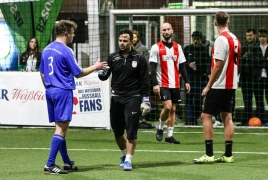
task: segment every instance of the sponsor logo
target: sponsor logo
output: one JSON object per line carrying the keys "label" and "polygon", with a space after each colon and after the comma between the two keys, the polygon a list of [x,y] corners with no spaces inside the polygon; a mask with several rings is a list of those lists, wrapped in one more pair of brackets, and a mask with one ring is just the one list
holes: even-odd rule
{"label": "sponsor logo", "polygon": [[3,100],[9,101],[8,96],[7,98],[8,90],[4,89],[0,89],[0,99],[5,99]]}
{"label": "sponsor logo", "polygon": [[20,13],[21,14],[18,7],[16,3],[7,3],[10,7],[10,11],[13,15],[14,19],[15,22],[18,27],[22,26],[24,24],[24,20],[20,17]]}
{"label": "sponsor logo", "polygon": [[26,89],[13,89],[11,93],[12,95],[12,100],[22,100],[23,104],[24,103],[30,100],[45,100],[45,94],[41,91],[37,91]]}
{"label": "sponsor logo", "polygon": [[47,0],[45,4],[44,5],[43,10],[41,12],[41,17],[39,18],[38,23],[36,27],[36,30],[42,33],[43,32],[45,28],[47,23],[47,19],[49,18],[50,13],[53,6],[54,0]]}
{"label": "sponsor logo", "polygon": [[177,60],[177,56],[176,55],[172,56],[167,55],[163,55],[162,57],[163,61],[176,61]]}
{"label": "sponsor logo", "polygon": [[135,68],[137,67],[137,61],[132,61],[132,67]]}

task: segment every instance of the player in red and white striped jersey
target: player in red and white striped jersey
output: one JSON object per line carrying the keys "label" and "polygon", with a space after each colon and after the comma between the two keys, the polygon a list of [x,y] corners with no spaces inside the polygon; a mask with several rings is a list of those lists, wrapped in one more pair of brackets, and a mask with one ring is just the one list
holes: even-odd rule
{"label": "player in red and white striped jersey", "polygon": [[[201,116],[203,123],[203,127],[205,143],[206,147],[206,154],[199,158],[193,160],[194,163],[203,163],[224,162],[234,162],[234,159],[232,155],[232,150],[234,131],[234,127],[232,119],[232,99],[236,89],[237,89],[237,79],[241,45],[237,37],[229,31],[228,27],[230,24],[230,18],[227,12],[220,11],[215,14],[215,21],[214,23],[218,30],[219,36],[216,40],[214,46],[214,51],[212,65],[212,71],[211,76],[207,85],[202,92],[202,96],[206,96],[203,113],[202,112]],[[214,159],[213,150],[213,136],[212,115],[220,113],[224,126],[225,148],[225,152],[219,159]]]}
{"label": "player in red and white striped jersey", "polygon": [[185,86],[188,93],[190,90],[190,86],[188,82],[188,78],[187,73],[185,66],[186,59],[182,50],[181,46],[177,43],[171,40],[173,32],[172,26],[168,23],[164,23],[161,28],[162,41],[157,43],[152,46],[149,60],[151,67],[151,76],[154,94],[160,95],[161,100],[163,104],[163,108],[160,115],[160,122],[159,127],[156,134],[156,140],[161,141],[163,137],[163,127],[166,121],[167,127],[167,136],[164,142],[175,144],[179,144],[181,143],[173,138],[173,131],[175,122],[175,118],[176,104],[181,103],[180,90],[180,79],[179,75],[181,74],[185,82]]}

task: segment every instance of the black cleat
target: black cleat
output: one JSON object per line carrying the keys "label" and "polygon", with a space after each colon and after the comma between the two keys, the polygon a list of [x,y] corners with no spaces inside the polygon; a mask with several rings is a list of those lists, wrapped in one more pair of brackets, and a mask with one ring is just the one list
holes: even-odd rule
{"label": "black cleat", "polygon": [[175,144],[180,144],[180,141],[175,140],[173,136],[169,137],[166,137],[165,140],[166,143]]}
{"label": "black cleat", "polygon": [[75,164],[74,161],[71,161],[71,165],[67,164],[64,165],[64,170],[71,171],[78,171],[78,167],[73,164]]}
{"label": "black cleat", "polygon": [[51,165],[50,167],[45,166],[44,171],[45,174],[68,174],[68,171],[66,170],[61,169],[60,167],[54,164],[55,165]]}
{"label": "black cleat", "polygon": [[157,129],[156,135],[156,139],[159,141],[162,141],[163,137],[163,130],[161,129]]}

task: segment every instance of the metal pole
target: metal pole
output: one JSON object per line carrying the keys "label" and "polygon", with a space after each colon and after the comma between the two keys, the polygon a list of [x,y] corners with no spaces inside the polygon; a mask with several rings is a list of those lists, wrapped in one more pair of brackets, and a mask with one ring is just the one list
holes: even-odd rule
{"label": "metal pole", "polygon": [[110,33],[109,38],[110,42],[109,45],[109,49],[110,53],[111,53],[115,52],[116,48],[115,50],[115,36],[116,38],[115,33],[115,16],[112,12],[112,10],[110,10],[109,15],[109,21]]}
{"label": "metal pole", "polygon": [[133,30],[133,16],[130,16],[129,19],[129,29],[132,30]]}
{"label": "metal pole", "polygon": [[219,11],[224,11],[230,14],[231,15],[261,15],[268,14],[268,8],[255,8],[257,9],[251,8],[236,8],[230,9],[232,8],[227,8],[225,9],[176,9],[172,10],[168,9],[138,9],[118,10],[110,10],[110,14],[117,15],[129,15],[133,16],[146,15],[154,15],[152,16],[159,15],[171,15],[175,16],[190,15],[205,15],[214,14]]}

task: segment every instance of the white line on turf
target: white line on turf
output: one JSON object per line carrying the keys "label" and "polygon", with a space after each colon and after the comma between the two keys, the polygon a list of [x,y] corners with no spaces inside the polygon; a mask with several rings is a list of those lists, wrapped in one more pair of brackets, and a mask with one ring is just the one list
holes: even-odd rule
{"label": "white line on turf", "polygon": [[[266,135],[264,136],[268,135],[268,133],[257,133],[243,132],[239,133],[241,132],[235,132],[235,136],[236,134],[243,135]],[[174,132],[172,133],[179,134],[203,134],[203,132]],[[150,130],[152,131],[148,130],[139,130],[139,132],[150,133],[156,133],[156,130]],[[224,134],[224,132],[214,132],[214,134]]]}
{"label": "white line on turf", "polygon": [[[135,152],[140,152],[157,153],[202,153],[205,151],[185,151],[167,150],[135,150]],[[113,149],[68,149],[68,151],[83,151],[100,152],[119,152],[119,150]],[[0,150],[49,150],[49,148],[10,148],[0,147]],[[264,155],[268,155],[268,152],[233,152],[233,154],[253,154]],[[215,154],[222,153],[224,153],[221,151],[214,151]]]}

